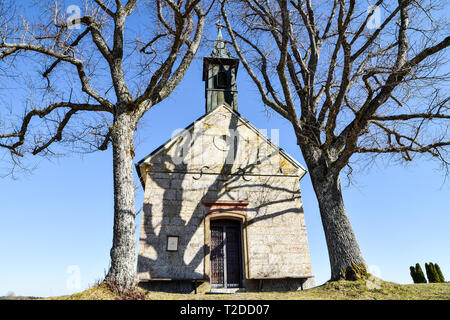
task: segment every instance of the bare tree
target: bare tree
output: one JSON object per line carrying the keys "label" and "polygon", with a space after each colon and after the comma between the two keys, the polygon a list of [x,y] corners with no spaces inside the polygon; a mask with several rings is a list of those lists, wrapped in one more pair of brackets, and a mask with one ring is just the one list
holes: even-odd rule
{"label": "bare tree", "polygon": [[447,148],[450,144],[448,128],[449,113],[447,84],[450,77],[441,67],[447,62],[443,54],[450,43],[448,20],[443,13],[449,10],[435,1],[420,1],[408,0],[388,1],[378,0],[369,6],[370,2],[350,0],[318,1],[304,0],[221,0],[221,13],[236,52],[260,93],[263,103],[291,122],[308,170],[318,201],[329,253],[332,280],[344,278],[352,280],[364,277],[368,271],[345,209],[340,184],[340,173],[351,168],[351,160],[361,159],[358,154],[391,154],[409,162],[416,155],[427,155],[439,160],[448,169]]}
{"label": "bare tree", "polygon": [[[16,120],[11,122],[3,116],[0,137],[0,146],[8,150],[14,163],[20,165],[20,158],[28,153],[47,155],[58,154],[57,141],[59,146],[68,145],[84,151],[105,150],[111,142],[113,154],[114,198],[114,232],[111,253],[111,266],[106,279],[113,282],[122,290],[134,288],[136,279],[135,218],[133,171],[133,137],[139,121],[148,110],[169,96],[182,79],[197,51],[202,37],[205,17],[210,7],[204,7],[200,0],[162,0],[150,1],[136,0],[120,1],[100,0],[86,1],[83,8],[72,7],[66,8],[53,0],[36,2],[34,12],[27,14],[10,1],[0,1],[0,64],[3,79],[21,82],[30,93],[22,108],[15,105],[19,102],[16,98],[10,116]],[[40,74],[31,72],[33,64]]]}

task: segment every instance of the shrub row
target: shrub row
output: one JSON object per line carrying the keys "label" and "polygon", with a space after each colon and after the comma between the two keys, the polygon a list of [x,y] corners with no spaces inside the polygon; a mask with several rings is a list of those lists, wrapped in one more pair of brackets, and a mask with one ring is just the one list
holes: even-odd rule
{"label": "shrub row", "polygon": [[[431,263],[425,263],[426,274],[428,279],[429,284],[430,283],[441,283],[445,282],[445,279],[440,268],[438,264],[434,264],[430,262]],[[419,263],[416,263],[415,268],[414,266],[410,266],[410,274],[412,278],[414,283],[427,283],[427,281],[421,267]]]}

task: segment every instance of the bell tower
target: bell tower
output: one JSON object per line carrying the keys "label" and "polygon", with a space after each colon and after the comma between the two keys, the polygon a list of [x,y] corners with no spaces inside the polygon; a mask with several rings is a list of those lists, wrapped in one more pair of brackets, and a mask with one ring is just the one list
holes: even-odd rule
{"label": "bell tower", "polygon": [[221,26],[217,22],[218,33],[211,55],[203,58],[203,71],[202,80],[205,81],[205,96],[206,100],[205,107],[205,111],[207,114],[225,102],[235,111],[238,111],[236,79],[239,61],[237,58],[232,57],[226,45],[221,32]]}

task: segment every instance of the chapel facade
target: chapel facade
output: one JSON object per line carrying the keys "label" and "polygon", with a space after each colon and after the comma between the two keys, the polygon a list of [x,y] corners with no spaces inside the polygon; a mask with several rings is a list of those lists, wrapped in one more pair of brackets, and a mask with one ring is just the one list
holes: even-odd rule
{"label": "chapel facade", "polygon": [[207,291],[227,292],[241,290],[296,290],[314,286],[311,268],[308,243],[299,183],[306,171],[300,164],[269,139],[238,112],[236,77],[239,61],[231,56],[219,29],[212,53],[203,59],[203,80],[205,84],[205,114],[136,164],[136,168],[144,189],[144,202],[139,244],[137,273],[139,283],[148,289],[177,292]]}

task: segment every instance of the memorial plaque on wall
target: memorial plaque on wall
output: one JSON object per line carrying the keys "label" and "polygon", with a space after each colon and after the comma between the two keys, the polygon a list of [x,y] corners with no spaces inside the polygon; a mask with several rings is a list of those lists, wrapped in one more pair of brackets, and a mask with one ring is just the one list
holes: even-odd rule
{"label": "memorial plaque on wall", "polygon": [[168,236],[167,239],[167,251],[177,251],[178,249],[178,236]]}

